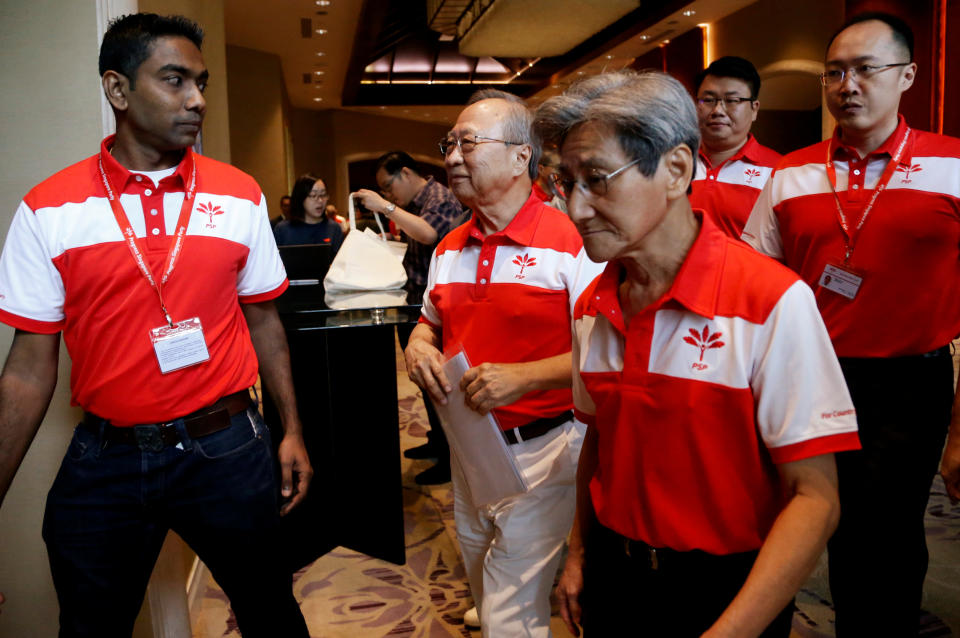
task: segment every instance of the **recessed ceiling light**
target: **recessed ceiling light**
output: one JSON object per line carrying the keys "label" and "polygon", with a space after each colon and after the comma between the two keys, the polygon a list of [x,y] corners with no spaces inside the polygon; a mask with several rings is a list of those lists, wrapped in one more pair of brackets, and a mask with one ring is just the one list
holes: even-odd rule
{"label": "recessed ceiling light", "polygon": [[403,113],[408,113],[410,112],[409,109],[405,109],[404,108]]}
{"label": "recessed ceiling light", "polygon": [[607,55],[604,57],[608,60],[611,60],[615,57],[612,55]]}
{"label": "recessed ceiling light", "polygon": [[449,34],[441,34],[439,37],[439,41],[443,42],[447,42],[452,41],[456,38],[453,35]]}
{"label": "recessed ceiling light", "polygon": [[330,0],[316,0],[316,5],[318,6],[325,7],[330,5],[331,4]]}
{"label": "recessed ceiling light", "polygon": [[319,75],[324,75],[326,71],[322,70],[316,70],[315,69],[314,74]]}
{"label": "recessed ceiling light", "polygon": [[664,45],[666,45],[670,43],[670,40],[668,39],[666,39],[662,41],[663,46]]}
{"label": "recessed ceiling light", "polygon": [[384,110],[388,107],[382,105],[378,107],[380,110]]}
{"label": "recessed ceiling light", "polygon": [[696,10],[687,10],[682,13],[685,17],[690,17],[696,14]]}
{"label": "recessed ceiling light", "polygon": [[318,52],[315,54],[319,57],[325,56],[326,55],[325,52],[324,52],[320,51],[322,52]]}
{"label": "recessed ceiling light", "polygon": [[320,102],[324,99],[321,97],[315,97],[314,96],[313,101],[318,102]]}
{"label": "recessed ceiling light", "polygon": [[647,35],[641,35],[640,38],[643,41],[649,40],[651,36]]}
{"label": "recessed ceiling light", "polygon": [[328,33],[328,30],[322,28],[314,30],[316,31],[314,32],[319,35],[324,35]]}

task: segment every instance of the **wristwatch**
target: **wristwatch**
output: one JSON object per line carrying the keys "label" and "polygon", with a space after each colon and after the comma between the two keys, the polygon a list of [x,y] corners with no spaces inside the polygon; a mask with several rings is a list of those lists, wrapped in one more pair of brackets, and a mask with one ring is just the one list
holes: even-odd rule
{"label": "wristwatch", "polygon": [[388,203],[386,207],[385,208],[384,213],[387,215],[393,213],[396,208],[396,205],[392,203]]}

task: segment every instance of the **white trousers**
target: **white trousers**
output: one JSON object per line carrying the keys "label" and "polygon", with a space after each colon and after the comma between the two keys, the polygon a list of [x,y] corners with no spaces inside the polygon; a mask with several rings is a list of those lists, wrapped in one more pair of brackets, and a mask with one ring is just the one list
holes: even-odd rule
{"label": "white trousers", "polygon": [[474,506],[461,469],[454,454],[452,461],[452,475],[457,536],[474,600],[478,609],[484,638],[550,638],[550,594],[564,544],[572,524],[575,511],[575,474],[585,426],[573,419],[542,436],[510,446],[530,488],[528,492],[479,508]]}

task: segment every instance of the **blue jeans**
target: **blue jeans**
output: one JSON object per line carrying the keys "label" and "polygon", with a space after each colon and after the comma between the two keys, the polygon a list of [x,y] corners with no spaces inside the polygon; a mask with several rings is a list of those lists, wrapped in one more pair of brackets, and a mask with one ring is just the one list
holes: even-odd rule
{"label": "blue jeans", "polygon": [[176,531],[201,558],[229,598],[241,632],[246,638],[284,636],[310,636],[292,591],[292,577],[278,558],[279,489],[269,432],[253,407],[232,417],[230,427],[198,439],[190,439],[181,420],[175,422],[183,442],[152,453],[132,445],[103,443],[102,437],[78,425],[47,500],[43,531],[60,606],[60,637],[129,638],[144,596],[145,589],[168,529]]}

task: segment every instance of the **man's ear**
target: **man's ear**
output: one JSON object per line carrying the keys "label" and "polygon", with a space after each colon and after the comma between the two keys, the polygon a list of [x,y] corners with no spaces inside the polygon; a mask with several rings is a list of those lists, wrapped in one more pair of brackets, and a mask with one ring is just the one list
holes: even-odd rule
{"label": "man's ear", "polygon": [[667,198],[672,200],[681,197],[686,197],[688,187],[692,179],[695,163],[693,152],[686,144],[680,144],[665,153],[661,160],[668,171],[667,190]]}
{"label": "man's ear", "polygon": [[527,173],[529,163],[532,157],[532,149],[530,145],[524,144],[516,146],[514,168],[515,175],[520,175]]}
{"label": "man's ear", "polygon": [[128,107],[128,94],[130,90],[130,86],[129,79],[124,75],[116,71],[108,70],[103,75],[101,80],[104,93],[114,110],[119,111],[125,111]]}

